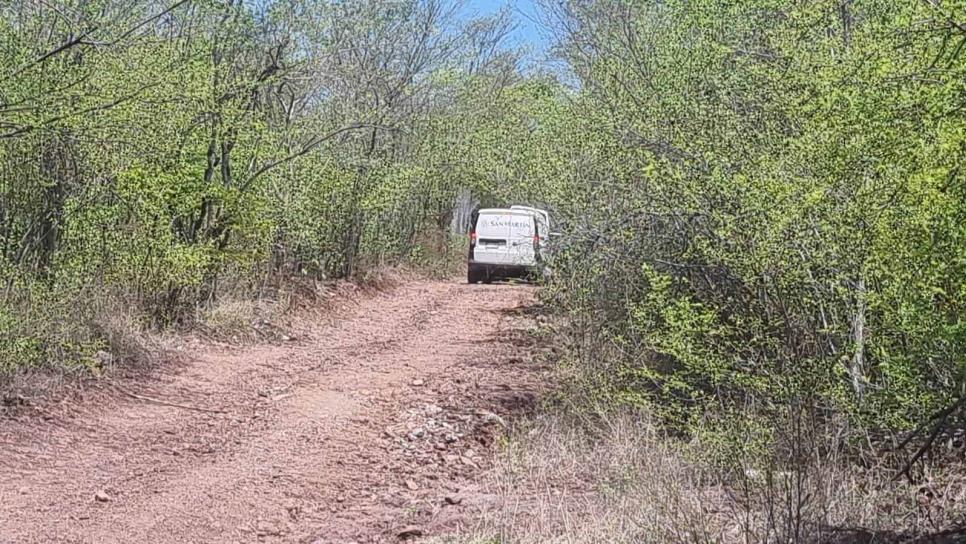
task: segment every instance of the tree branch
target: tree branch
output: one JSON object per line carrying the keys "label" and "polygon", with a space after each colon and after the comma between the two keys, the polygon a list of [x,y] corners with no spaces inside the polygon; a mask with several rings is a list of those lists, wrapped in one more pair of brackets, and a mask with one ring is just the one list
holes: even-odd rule
{"label": "tree branch", "polygon": [[30,69],[43,63],[49,59],[78,45],[82,45],[86,37],[96,31],[100,27],[94,26],[83,33],[69,40],[63,44],[48,52],[42,55],[33,61],[16,70],[2,79],[0,83],[3,83],[17,76]]}
{"label": "tree branch", "polygon": [[296,151],[286,156],[267,163],[261,167],[244,181],[240,187],[244,191],[259,177],[278,166],[287,163],[308,153],[323,143],[344,133],[356,130],[364,129],[383,130],[391,131],[396,129],[375,124],[367,123],[356,123],[330,132],[312,139]]}
{"label": "tree branch", "polygon": [[5,133],[0,133],[0,140],[5,139],[9,139],[32,131],[45,126],[71,117],[110,109],[135,98],[142,92],[161,83],[152,83],[141,87],[134,92],[119,98],[115,100],[73,112],[57,116],[44,120],[38,124],[23,126],[15,130]]}

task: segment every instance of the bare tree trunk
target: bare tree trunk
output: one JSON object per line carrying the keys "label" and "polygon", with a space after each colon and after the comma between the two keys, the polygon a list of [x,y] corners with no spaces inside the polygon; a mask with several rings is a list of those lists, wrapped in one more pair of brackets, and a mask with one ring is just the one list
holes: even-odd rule
{"label": "bare tree trunk", "polygon": [[851,376],[854,391],[860,398],[864,393],[867,382],[864,366],[866,307],[865,303],[866,293],[866,286],[864,278],[859,278],[856,287],[856,311],[852,320],[852,330],[854,353],[848,370]]}
{"label": "bare tree trunk", "polygon": [[477,200],[469,189],[464,187],[459,192],[456,196],[453,206],[453,210],[450,230],[454,234],[467,234],[472,227],[470,223],[473,210],[478,204]]}

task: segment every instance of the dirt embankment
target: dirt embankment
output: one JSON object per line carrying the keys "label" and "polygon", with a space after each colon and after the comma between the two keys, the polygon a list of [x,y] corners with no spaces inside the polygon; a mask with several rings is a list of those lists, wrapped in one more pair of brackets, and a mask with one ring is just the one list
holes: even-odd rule
{"label": "dirt embankment", "polygon": [[517,352],[526,322],[519,310],[533,303],[534,289],[526,286],[477,286],[440,282],[410,282],[388,292],[363,297],[306,328],[310,332],[293,342],[240,349],[205,347],[180,364],[164,367],[147,379],[113,379],[54,403],[0,421],[0,542],[390,542],[409,536],[441,534],[469,522],[487,498],[474,490],[474,479],[486,466],[504,419],[534,403],[542,373]]}

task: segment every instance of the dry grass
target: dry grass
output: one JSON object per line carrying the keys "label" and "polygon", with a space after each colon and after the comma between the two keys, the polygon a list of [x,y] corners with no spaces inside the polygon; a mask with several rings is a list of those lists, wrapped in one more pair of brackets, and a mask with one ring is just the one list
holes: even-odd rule
{"label": "dry grass", "polygon": [[[34,400],[62,392],[69,387],[83,387],[87,380],[108,375],[120,367],[146,368],[157,362],[177,359],[175,339],[150,328],[123,296],[102,295],[81,298],[65,303],[45,305],[38,304],[20,313],[27,318],[19,322],[20,330],[12,332],[46,347],[38,360],[18,365],[16,360],[0,376],[0,411],[28,400]],[[8,349],[3,355],[16,357],[16,352]]]}
{"label": "dry grass", "polygon": [[499,461],[484,484],[485,494],[492,496],[470,530],[442,541],[485,543],[773,543],[914,542],[921,535],[933,535],[923,542],[956,542],[959,536],[937,536],[964,520],[966,487],[958,472],[933,473],[928,488],[891,479],[892,474],[881,468],[861,469],[835,457],[813,458],[795,470],[779,470],[763,459],[735,459],[736,472],[702,462],[703,444],[682,442],[664,437],[641,415],[596,415],[589,417],[544,413],[511,434]]}
{"label": "dry grass", "polygon": [[297,276],[274,278],[255,293],[247,288],[223,289],[218,299],[209,308],[200,308],[188,329],[183,332],[200,334],[203,338],[237,344],[249,344],[261,341],[288,341],[304,335],[306,325],[326,316],[333,307],[343,306],[362,297],[389,291],[406,282],[427,277],[421,271],[403,266],[368,268],[351,280],[321,280]]}
{"label": "dry grass", "polygon": [[425,276],[436,278],[446,278],[465,273],[465,266],[466,256],[469,248],[467,236],[454,235],[439,229],[428,229],[420,232],[415,243],[408,260],[410,266]]}
{"label": "dry grass", "polygon": [[566,416],[542,415],[508,440],[505,451],[484,486],[498,498],[482,515],[476,528],[468,534],[460,535],[458,541],[531,543],[624,542],[714,542],[728,530],[727,524],[718,513],[722,501],[720,491],[708,482],[704,474],[659,436],[649,424],[629,417],[611,418],[593,424]]}
{"label": "dry grass", "polygon": [[144,365],[153,363],[167,353],[169,341],[161,334],[146,327],[135,310],[115,297],[99,307],[92,324],[97,336],[106,343],[105,349],[109,354],[111,364],[119,363]]}

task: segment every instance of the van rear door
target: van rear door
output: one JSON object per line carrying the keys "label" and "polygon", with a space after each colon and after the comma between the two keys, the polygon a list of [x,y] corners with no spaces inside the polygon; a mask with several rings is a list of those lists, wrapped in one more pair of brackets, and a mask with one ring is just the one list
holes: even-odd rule
{"label": "van rear door", "polygon": [[473,258],[476,262],[485,264],[519,266],[531,266],[535,265],[534,241],[534,220],[532,215],[522,212],[507,210],[480,210],[476,227],[476,242]]}

